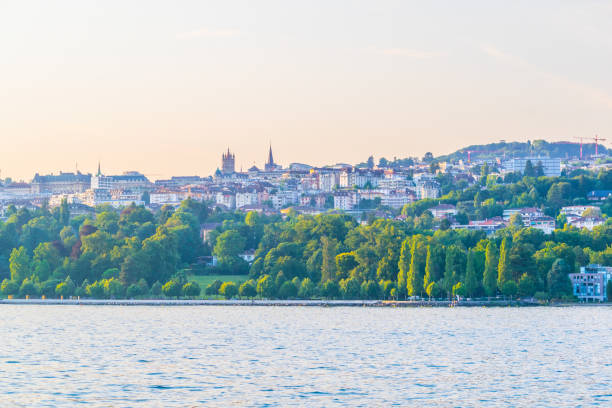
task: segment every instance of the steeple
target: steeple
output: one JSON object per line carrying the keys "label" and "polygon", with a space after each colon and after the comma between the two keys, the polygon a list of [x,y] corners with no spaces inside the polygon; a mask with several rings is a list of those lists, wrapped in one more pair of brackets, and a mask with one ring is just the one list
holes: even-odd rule
{"label": "steeple", "polygon": [[96,176],[98,176],[98,177],[102,175],[101,170],[100,160],[98,163],[98,167]]}
{"label": "steeple", "polygon": [[266,164],[270,165],[274,165],[273,155],[271,145],[271,143],[270,142],[269,153],[268,162]]}

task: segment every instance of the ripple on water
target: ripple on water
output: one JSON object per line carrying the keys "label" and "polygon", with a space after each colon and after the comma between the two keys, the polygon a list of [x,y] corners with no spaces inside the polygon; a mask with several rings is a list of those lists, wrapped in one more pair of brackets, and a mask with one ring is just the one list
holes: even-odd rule
{"label": "ripple on water", "polygon": [[493,406],[506,405],[541,406],[611,405],[612,364],[607,357],[612,346],[601,337],[612,332],[611,308],[447,309],[207,307],[177,308],[154,307],[2,306],[0,325],[0,398],[5,406],[23,405],[70,406],[77,404],[100,406],[181,406],[190,405],[285,406],[289,405],[344,406],[439,405]]}

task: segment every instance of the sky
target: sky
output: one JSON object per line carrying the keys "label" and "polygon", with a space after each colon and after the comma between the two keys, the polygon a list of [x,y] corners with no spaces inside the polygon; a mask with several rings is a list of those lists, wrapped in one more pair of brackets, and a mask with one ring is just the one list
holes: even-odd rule
{"label": "sky", "polygon": [[63,171],[95,172],[99,160],[106,175],[136,169],[154,179],[178,175],[210,175],[220,164],[221,153],[229,147],[236,155],[237,167],[263,166],[271,142],[276,161],[284,165],[295,162],[317,165],[362,162],[370,155],[387,158],[446,154],[469,144],[540,139],[571,140],[575,137],[612,136],[612,1],[467,1],[365,1],[355,0],[265,1],[112,1],[16,1],[0,0],[0,177],[29,180],[37,172],[42,174]]}

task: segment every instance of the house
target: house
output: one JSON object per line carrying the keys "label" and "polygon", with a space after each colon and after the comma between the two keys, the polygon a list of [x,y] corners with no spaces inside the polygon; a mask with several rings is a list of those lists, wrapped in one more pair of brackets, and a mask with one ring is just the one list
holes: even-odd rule
{"label": "house", "polygon": [[573,226],[580,229],[585,228],[592,231],[594,227],[599,226],[605,224],[605,220],[601,217],[576,217],[578,218],[572,218],[571,222],[568,218],[568,223]]}
{"label": "house", "polygon": [[439,219],[443,218],[447,218],[449,216],[453,216],[457,214],[457,211],[455,206],[450,204],[440,204],[436,206],[429,209],[434,218]]}
{"label": "house", "polygon": [[541,230],[546,234],[551,234],[555,229],[555,219],[551,217],[547,216],[539,216],[541,217],[536,217],[525,219],[523,221],[525,226]]}
{"label": "house", "polygon": [[599,265],[595,264],[591,264],[580,268],[580,273],[570,273],[569,277],[572,283],[573,293],[580,301],[587,302],[596,302],[594,301],[602,302],[607,301],[606,290],[608,284],[612,278],[612,267]]}
{"label": "house", "polygon": [[587,195],[587,199],[590,201],[603,201],[612,195],[612,190],[596,190],[589,192]]}
{"label": "house", "polygon": [[506,222],[500,217],[494,217],[490,219],[470,221],[467,225],[456,224],[452,224],[451,227],[453,229],[463,229],[471,231],[484,231],[489,235],[493,234],[497,231],[506,227]]}
{"label": "house", "polygon": [[531,207],[526,207],[520,208],[507,209],[503,211],[503,219],[507,221],[515,214],[519,214],[521,216],[523,223],[527,223],[530,219],[535,218],[539,218],[544,216],[543,212],[539,208]]}

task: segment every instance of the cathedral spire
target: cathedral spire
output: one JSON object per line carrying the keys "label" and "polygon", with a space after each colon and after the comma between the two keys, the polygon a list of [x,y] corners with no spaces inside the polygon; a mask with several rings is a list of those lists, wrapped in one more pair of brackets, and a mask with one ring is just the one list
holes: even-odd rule
{"label": "cathedral spire", "polygon": [[272,165],[274,165],[273,155],[272,151],[271,142],[270,144],[269,151],[269,155],[267,164]]}

